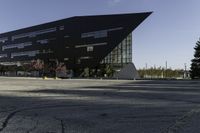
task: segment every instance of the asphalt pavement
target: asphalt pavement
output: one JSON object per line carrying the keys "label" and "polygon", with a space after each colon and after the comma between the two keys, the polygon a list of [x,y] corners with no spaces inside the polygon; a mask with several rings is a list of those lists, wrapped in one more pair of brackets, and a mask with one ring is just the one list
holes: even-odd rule
{"label": "asphalt pavement", "polygon": [[0,133],[200,133],[200,81],[180,80],[160,80],[155,81],[151,80],[146,81],[116,80],[97,80],[85,79],[81,80],[75,79],[58,80],[50,79],[46,80],[34,78],[22,78],[0,77]]}

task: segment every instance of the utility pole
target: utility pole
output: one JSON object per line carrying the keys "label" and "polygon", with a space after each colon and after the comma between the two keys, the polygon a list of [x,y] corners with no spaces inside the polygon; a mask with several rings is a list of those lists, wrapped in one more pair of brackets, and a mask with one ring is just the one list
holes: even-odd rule
{"label": "utility pole", "polygon": [[165,65],[165,78],[167,78],[167,72],[168,64],[166,60]]}
{"label": "utility pole", "polygon": [[147,70],[148,65],[146,62],[145,67]]}
{"label": "utility pole", "polygon": [[188,78],[187,77],[187,65],[188,64],[184,63],[184,79]]}
{"label": "utility pole", "polygon": [[147,73],[148,65],[149,64],[145,63],[145,78],[147,78]]}

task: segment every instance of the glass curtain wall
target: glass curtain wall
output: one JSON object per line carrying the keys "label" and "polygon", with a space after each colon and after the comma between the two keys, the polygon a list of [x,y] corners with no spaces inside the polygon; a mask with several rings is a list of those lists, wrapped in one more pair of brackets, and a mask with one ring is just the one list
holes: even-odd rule
{"label": "glass curtain wall", "polygon": [[102,60],[101,64],[110,64],[114,66],[112,67],[123,67],[124,64],[127,64],[132,62],[132,34],[129,34],[118,46],[114,48],[114,50],[110,53]]}

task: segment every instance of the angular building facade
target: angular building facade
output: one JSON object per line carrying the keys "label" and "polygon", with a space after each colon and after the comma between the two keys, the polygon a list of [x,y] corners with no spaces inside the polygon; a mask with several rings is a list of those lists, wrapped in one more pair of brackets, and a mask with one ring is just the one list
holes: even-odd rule
{"label": "angular building facade", "polygon": [[9,65],[15,65],[19,66],[25,64],[31,63],[31,61],[41,59],[46,65],[56,66],[56,64],[61,63],[66,67],[66,70],[70,71],[76,77],[81,77],[87,68],[91,74],[91,71],[96,76],[99,71],[102,71],[102,68],[111,67],[115,72],[119,72],[124,66],[132,62],[132,31],[146,19],[152,12],[147,12],[143,13],[121,14],[108,15],[86,16],[78,16],[44,24],[39,25],[5,33],[0,34],[0,64],[4,66]]}

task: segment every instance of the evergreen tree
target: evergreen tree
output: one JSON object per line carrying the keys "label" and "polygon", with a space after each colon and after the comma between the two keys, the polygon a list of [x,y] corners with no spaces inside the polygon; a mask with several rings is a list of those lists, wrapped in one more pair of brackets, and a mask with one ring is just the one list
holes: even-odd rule
{"label": "evergreen tree", "polygon": [[192,61],[191,68],[191,72],[190,70],[191,74],[191,78],[194,79],[200,79],[200,38],[198,42],[197,40],[196,46],[194,47],[195,51],[194,55],[194,59],[190,60]]}

